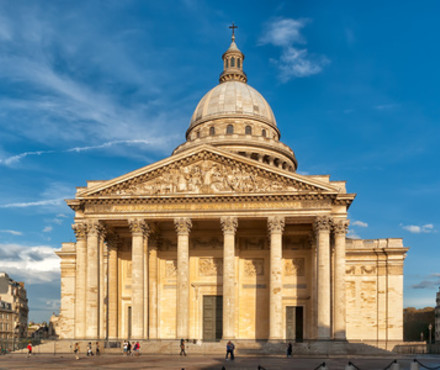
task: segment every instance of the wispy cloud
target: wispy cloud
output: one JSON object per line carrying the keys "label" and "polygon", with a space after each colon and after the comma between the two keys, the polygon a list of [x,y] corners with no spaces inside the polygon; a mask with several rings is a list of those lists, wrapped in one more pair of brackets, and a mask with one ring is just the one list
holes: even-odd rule
{"label": "wispy cloud", "polygon": [[15,236],[19,236],[23,235],[23,233],[19,231],[13,230],[0,230],[0,233],[7,233]]}
{"label": "wispy cloud", "polygon": [[55,254],[55,250],[49,246],[32,246],[17,244],[0,244],[0,270],[6,271],[17,280],[24,280],[26,284],[33,284],[43,282],[50,282],[55,279],[59,278],[60,271],[59,266],[60,259]]}
{"label": "wispy cloud", "polygon": [[54,153],[54,151],[34,151],[32,152],[25,152],[15,155],[5,158],[0,158],[0,164],[3,164],[7,166],[10,166],[17,163],[24,158],[28,157],[29,156],[39,156],[43,154]]}
{"label": "wispy cloud", "polygon": [[361,239],[361,238],[357,233],[357,232],[352,229],[349,229],[347,233],[347,237],[349,238],[356,239]]}
{"label": "wispy cloud", "polygon": [[51,226],[45,226],[42,231],[42,232],[47,233],[52,231],[53,229],[53,227]]}
{"label": "wispy cloud", "polygon": [[364,228],[367,228],[368,227],[368,223],[358,220],[351,222],[352,227],[353,226],[356,226]]}
{"label": "wispy cloud", "polygon": [[399,107],[399,104],[379,104],[381,105],[376,105],[373,107],[375,110],[384,111],[388,110],[392,110]]}
{"label": "wispy cloud", "polygon": [[58,198],[56,199],[49,199],[37,201],[25,202],[16,202],[12,203],[0,204],[0,208],[23,208],[39,206],[54,206],[63,204],[64,198]]}
{"label": "wispy cloud", "polygon": [[430,289],[435,288],[440,285],[440,273],[435,273],[430,275],[425,279],[423,280],[418,283],[411,286],[412,289]]}
{"label": "wispy cloud", "polygon": [[427,233],[431,233],[436,232],[436,231],[433,224],[417,225],[403,225],[401,224],[402,229],[414,234]]}
{"label": "wispy cloud", "polygon": [[326,56],[309,53],[308,49],[304,47],[306,40],[300,31],[311,21],[308,19],[275,18],[267,23],[264,28],[263,33],[259,40],[260,45],[270,44],[281,48],[281,54],[279,59],[272,59],[272,62],[279,68],[279,77],[282,82],[286,82],[293,78],[300,78],[320,73],[325,65],[330,62]]}

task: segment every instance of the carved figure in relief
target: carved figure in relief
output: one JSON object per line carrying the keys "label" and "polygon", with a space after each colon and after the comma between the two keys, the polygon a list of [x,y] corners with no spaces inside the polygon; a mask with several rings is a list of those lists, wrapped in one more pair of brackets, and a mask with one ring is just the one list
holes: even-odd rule
{"label": "carved figure in relief", "polygon": [[229,166],[209,160],[205,160],[180,167],[174,167],[168,168],[155,178],[146,181],[142,183],[135,183],[125,188],[115,192],[119,195],[160,195],[178,193],[185,193],[206,194],[224,192],[245,192],[290,191],[298,190],[294,186],[282,183],[278,180],[264,177],[243,168]]}
{"label": "carved figure in relief", "polygon": [[376,272],[376,266],[361,266],[361,273],[364,274],[375,274]]}
{"label": "carved figure in relief", "polygon": [[252,277],[264,275],[264,260],[262,259],[255,259],[253,260],[245,260],[244,263],[244,271],[247,277]]}
{"label": "carved figure in relief", "polygon": [[294,275],[299,276],[304,276],[305,274],[305,260],[302,258],[296,258],[294,259],[289,259],[284,261],[284,274],[290,276]]}
{"label": "carved figure in relief", "polygon": [[169,260],[165,261],[165,276],[168,278],[175,278],[177,275],[177,261],[175,260]]}
{"label": "carved figure in relief", "polygon": [[222,259],[218,258],[201,258],[199,261],[199,271],[200,275],[205,276],[214,276],[221,275],[223,272],[223,263]]}

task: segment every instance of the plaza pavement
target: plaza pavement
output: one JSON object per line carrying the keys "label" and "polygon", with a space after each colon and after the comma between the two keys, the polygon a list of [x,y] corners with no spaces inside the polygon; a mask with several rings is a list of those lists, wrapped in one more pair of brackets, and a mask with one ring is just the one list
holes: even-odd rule
{"label": "plaza pavement", "polygon": [[[325,360],[328,370],[344,370],[347,363],[351,361],[362,370],[382,370],[392,361],[392,357],[370,357],[356,358],[352,357],[324,358],[298,358],[288,359],[278,356],[270,356],[260,357],[256,356],[238,357],[233,361],[226,361],[219,355],[207,356],[196,355],[185,357],[181,357],[177,355],[142,355],[138,357],[129,357],[113,354],[106,354],[89,358],[82,354],[79,361],[75,359],[73,354],[59,354],[55,355],[45,354],[36,354],[29,358],[22,354],[9,354],[0,356],[0,369],[67,369],[71,368],[116,369],[157,369],[194,370],[198,369],[215,370],[244,369],[250,369],[257,370],[259,365],[268,370],[294,369],[299,370],[313,370]],[[440,366],[440,356],[416,356],[424,364],[431,367]],[[400,365],[400,370],[408,370],[413,357],[396,357]]]}

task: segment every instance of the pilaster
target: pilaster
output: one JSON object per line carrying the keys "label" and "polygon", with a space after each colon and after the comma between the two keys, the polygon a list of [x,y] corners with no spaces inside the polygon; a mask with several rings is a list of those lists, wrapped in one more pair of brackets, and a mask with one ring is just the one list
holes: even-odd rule
{"label": "pilaster", "polygon": [[76,339],[80,339],[85,338],[86,318],[86,307],[87,287],[86,283],[87,265],[87,225],[81,221],[72,225],[76,238],[76,257],[75,280],[75,305],[74,334]]}

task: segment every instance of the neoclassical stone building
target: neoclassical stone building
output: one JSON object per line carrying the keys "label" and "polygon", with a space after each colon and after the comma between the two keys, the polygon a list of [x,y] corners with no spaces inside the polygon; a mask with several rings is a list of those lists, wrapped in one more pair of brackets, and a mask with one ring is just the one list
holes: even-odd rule
{"label": "neoclassical stone building", "polygon": [[78,188],[75,198],[66,201],[75,212],[76,243],[64,243],[58,255],[61,259],[62,293],[60,319],[60,337],[80,339],[167,339],[186,338],[210,341],[223,339],[248,340],[363,340],[378,346],[402,340],[403,266],[406,250],[401,239],[347,240],[347,211],[356,195],[347,192],[343,181],[330,181],[329,176],[305,176],[296,173],[297,163],[293,150],[280,141],[280,133],[270,106],[260,93],[247,84],[247,77],[243,70],[244,56],[235,43],[233,35],[231,46],[223,55],[224,68],[218,85],[208,92],[197,105],[186,133],[186,142],[176,148],[170,157],[114,179],[105,181],[89,181],[86,187]]}

